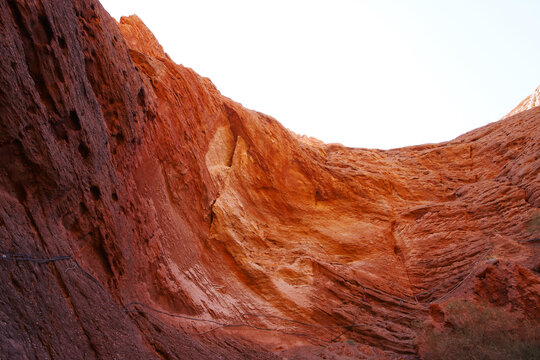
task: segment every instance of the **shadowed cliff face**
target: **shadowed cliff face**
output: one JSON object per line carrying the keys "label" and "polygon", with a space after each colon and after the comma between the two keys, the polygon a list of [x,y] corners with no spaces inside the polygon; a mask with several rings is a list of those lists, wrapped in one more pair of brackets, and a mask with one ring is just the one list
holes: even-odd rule
{"label": "shadowed cliff face", "polygon": [[242,107],[219,93],[210,80],[172,62],[144,24],[134,15],[116,23],[96,1],[30,1],[0,0],[0,261],[0,351],[9,358],[179,358],[370,357],[416,356],[416,346],[411,322],[427,318],[430,307],[456,297],[502,305],[533,318],[540,317],[538,227],[529,226],[540,210],[540,108],[531,106],[513,111],[513,115],[445,143],[390,150],[354,149],[294,135],[269,116]]}

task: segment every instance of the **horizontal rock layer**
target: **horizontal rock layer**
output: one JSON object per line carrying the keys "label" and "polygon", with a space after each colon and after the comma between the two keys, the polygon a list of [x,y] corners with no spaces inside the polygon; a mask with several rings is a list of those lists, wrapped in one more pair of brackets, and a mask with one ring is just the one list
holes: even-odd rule
{"label": "horizontal rock layer", "polygon": [[9,358],[273,358],[277,356],[379,356],[416,356],[416,344],[411,322],[427,317],[429,305],[456,297],[489,301],[537,318],[540,314],[538,227],[533,225],[540,208],[540,108],[531,107],[451,141],[392,150],[354,149],[297,136],[266,115],[245,108],[220,94],[211,81],[172,61],[140,19],[133,15],[116,23],[96,1],[0,0],[0,115],[0,279],[0,351]]}

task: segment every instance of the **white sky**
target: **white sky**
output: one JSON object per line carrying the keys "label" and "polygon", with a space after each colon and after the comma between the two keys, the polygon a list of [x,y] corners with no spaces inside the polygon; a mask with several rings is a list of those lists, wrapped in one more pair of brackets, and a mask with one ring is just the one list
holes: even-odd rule
{"label": "white sky", "polygon": [[146,23],[174,61],[192,68],[200,74],[209,77],[223,94],[250,108],[269,114],[297,133],[354,147],[390,148],[449,140],[465,132],[499,119],[511,110],[540,84],[540,0],[456,0],[452,1],[434,0],[336,0],[332,1],[304,0],[199,0],[195,1],[137,0],[100,0],[114,18],[135,13]]}

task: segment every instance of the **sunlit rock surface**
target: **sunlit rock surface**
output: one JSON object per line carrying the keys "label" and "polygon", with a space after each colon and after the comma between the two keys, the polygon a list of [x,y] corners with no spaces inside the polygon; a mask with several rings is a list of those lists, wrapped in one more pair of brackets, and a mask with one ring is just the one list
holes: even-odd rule
{"label": "sunlit rock surface", "polygon": [[538,228],[530,225],[540,208],[540,109],[526,101],[504,119],[468,133],[452,141],[391,150],[355,149],[295,135],[269,116],[245,108],[220,94],[210,80],[172,62],[140,19],[133,15],[116,23],[96,1],[0,1],[0,267],[0,351],[8,358],[226,359],[237,358],[415,358],[417,350],[412,322],[428,317],[430,304],[458,298],[489,302],[539,318],[540,301]]}
{"label": "sunlit rock surface", "polygon": [[540,85],[532,94],[527,97],[515,108],[507,115],[505,116],[508,117],[530,109],[540,106]]}

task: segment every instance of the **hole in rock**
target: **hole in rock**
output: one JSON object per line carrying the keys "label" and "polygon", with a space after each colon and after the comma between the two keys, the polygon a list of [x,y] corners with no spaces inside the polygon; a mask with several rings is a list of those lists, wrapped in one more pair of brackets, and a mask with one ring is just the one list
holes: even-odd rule
{"label": "hole in rock", "polygon": [[82,142],[81,142],[78,147],[78,150],[81,155],[84,159],[88,158],[90,151],[86,144],[85,144]]}
{"label": "hole in rock", "polygon": [[27,193],[24,187],[25,186],[20,183],[16,183],[18,184],[15,184],[15,190],[16,196],[20,203],[22,203],[26,201],[27,199]]}
{"label": "hole in rock", "polygon": [[125,137],[123,133],[122,132],[118,132],[115,136],[116,140],[117,138],[118,143],[123,143],[125,141]]}
{"label": "hole in rock", "polygon": [[58,35],[57,40],[61,49],[66,49],[67,46],[64,38],[60,36],[59,37]]}
{"label": "hole in rock", "polygon": [[76,130],[80,130],[82,129],[79,117],[76,111],[75,110],[71,110],[69,115],[73,129]]}
{"label": "hole in rock", "polygon": [[63,140],[67,142],[69,142],[69,138],[67,132],[67,131],[63,123],[64,122],[56,122],[51,124],[53,130],[55,135],[58,140]]}
{"label": "hole in rock", "polygon": [[99,200],[101,196],[101,194],[100,190],[98,186],[93,185],[93,186],[90,187],[90,191],[92,195],[95,200]]}
{"label": "hole in rock", "polygon": [[145,106],[146,101],[145,100],[145,95],[144,88],[141,87],[138,93],[137,98],[138,104],[141,106]]}
{"label": "hole in rock", "polygon": [[53,32],[52,27],[46,15],[41,14],[38,18],[41,25],[43,29],[47,39],[47,43],[50,43],[53,37]]}
{"label": "hole in rock", "polygon": [[88,209],[85,203],[84,202],[80,202],[79,207],[80,205],[80,210],[81,214],[84,214],[88,212]]}

